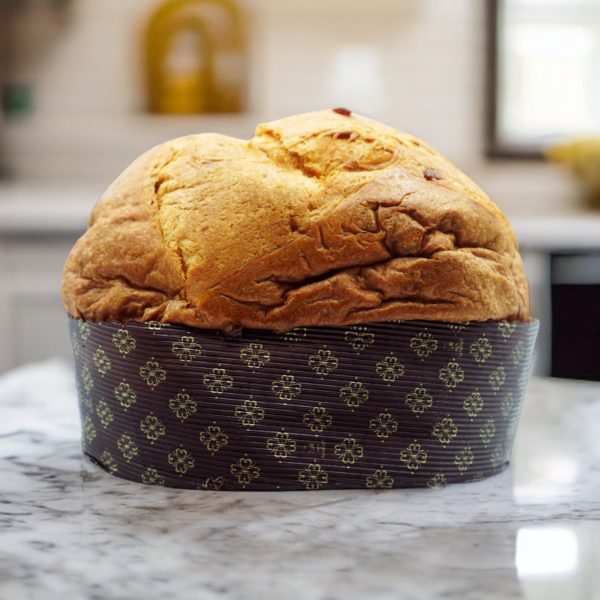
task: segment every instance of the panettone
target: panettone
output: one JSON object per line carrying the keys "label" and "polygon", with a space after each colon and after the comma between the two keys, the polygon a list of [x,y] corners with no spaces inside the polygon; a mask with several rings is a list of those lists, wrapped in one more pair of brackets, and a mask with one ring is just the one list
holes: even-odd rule
{"label": "panettone", "polygon": [[89,228],[68,257],[62,285],[74,352],[84,452],[109,473],[137,482],[201,490],[298,490],[421,487],[476,480],[501,472],[508,465],[532,357],[538,322],[529,317],[527,284],[513,234],[501,211],[459,170],[419,140],[340,108],[286,119],[258,127],[253,140],[244,141],[213,134],[192,135],[163,144],[141,157],[116,180],[93,210]]}

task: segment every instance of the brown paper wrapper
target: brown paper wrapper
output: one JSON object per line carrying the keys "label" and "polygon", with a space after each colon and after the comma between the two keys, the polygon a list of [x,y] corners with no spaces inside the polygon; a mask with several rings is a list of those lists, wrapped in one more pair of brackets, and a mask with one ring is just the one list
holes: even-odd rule
{"label": "brown paper wrapper", "polygon": [[71,319],[70,323],[76,366],[84,453],[111,474],[138,482],[182,488],[236,490],[310,490],[340,488],[385,488],[434,486],[476,480],[501,472],[507,467],[528,378],[538,323],[485,322],[460,324],[410,321],[342,327],[301,328],[280,334],[268,331],[246,330],[240,335],[154,323],[94,323]]}

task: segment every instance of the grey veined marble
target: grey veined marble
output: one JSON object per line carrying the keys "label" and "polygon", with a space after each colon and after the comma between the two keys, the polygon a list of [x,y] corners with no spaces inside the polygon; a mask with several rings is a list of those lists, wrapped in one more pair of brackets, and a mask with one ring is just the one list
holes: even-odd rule
{"label": "grey veined marble", "polygon": [[99,599],[275,599],[279,600],[424,599],[600,599],[600,385],[539,379],[531,382],[510,470],[489,480],[433,490],[347,491],[267,493],[237,492],[200,492],[164,489],[127,482],[104,473],[82,457],[79,445],[79,425],[72,376],[66,363],[53,362],[23,367],[0,378],[0,599]]}

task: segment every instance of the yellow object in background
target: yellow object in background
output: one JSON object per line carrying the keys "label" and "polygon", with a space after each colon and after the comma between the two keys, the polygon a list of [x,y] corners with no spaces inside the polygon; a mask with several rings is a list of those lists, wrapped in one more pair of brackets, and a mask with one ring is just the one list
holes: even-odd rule
{"label": "yellow object in background", "polygon": [[177,114],[217,112],[236,112],[241,110],[245,76],[242,27],[242,19],[237,5],[231,0],[168,0],[158,6],[151,16],[146,30],[145,47],[148,108],[151,112]]}
{"label": "yellow object in background", "polygon": [[587,201],[591,208],[600,209],[600,136],[587,138],[575,139],[554,145],[546,150],[546,156],[552,161],[567,164],[583,183],[586,189]]}

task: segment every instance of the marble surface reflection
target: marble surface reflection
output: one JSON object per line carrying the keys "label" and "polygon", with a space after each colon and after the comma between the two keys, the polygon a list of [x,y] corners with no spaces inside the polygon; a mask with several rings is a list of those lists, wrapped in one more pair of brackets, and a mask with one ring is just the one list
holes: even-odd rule
{"label": "marble surface reflection", "polygon": [[384,599],[595,599],[600,594],[600,384],[549,380],[532,380],[510,470],[489,480],[436,490],[340,491],[265,493],[238,492],[220,493],[160,489],[128,482],[105,474],[81,456],[75,394],[70,368],[65,363],[52,362],[24,367],[0,378],[0,598],[154,598],[346,600],[355,598]]}

